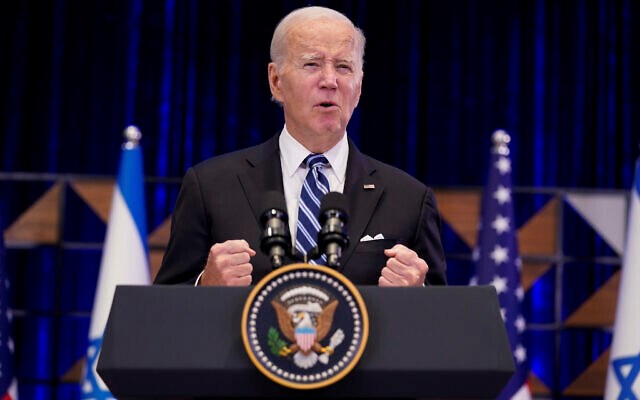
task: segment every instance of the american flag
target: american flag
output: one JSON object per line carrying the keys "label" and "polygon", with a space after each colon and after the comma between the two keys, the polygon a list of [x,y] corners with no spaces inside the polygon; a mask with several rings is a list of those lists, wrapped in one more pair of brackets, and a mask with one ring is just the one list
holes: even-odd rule
{"label": "american flag", "polygon": [[471,279],[471,284],[495,286],[500,304],[500,309],[510,343],[516,368],[516,372],[500,394],[499,399],[530,399],[531,395],[526,381],[528,370],[527,353],[522,341],[522,336],[526,323],[521,313],[520,304],[524,296],[520,275],[522,263],[518,252],[512,196],[511,167],[508,145],[510,138],[506,132],[500,130],[495,132],[492,137],[494,144],[492,149],[487,182],[482,198],[481,217],[477,244],[473,256],[476,263],[476,275]]}
{"label": "american flag", "polygon": [[8,306],[10,288],[6,265],[4,239],[2,227],[0,223],[0,397],[1,400],[13,400],[17,399],[17,383],[13,373],[13,355],[14,345],[11,333],[11,315]]}

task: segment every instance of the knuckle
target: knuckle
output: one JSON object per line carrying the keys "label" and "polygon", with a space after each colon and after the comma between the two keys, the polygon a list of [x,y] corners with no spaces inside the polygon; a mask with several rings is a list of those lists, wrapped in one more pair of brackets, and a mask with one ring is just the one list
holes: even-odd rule
{"label": "knuckle", "polygon": [[210,252],[209,250],[210,255],[215,256],[221,253],[222,253],[224,247],[223,246],[221,243],[215,243],[212,247],[211,245]]}

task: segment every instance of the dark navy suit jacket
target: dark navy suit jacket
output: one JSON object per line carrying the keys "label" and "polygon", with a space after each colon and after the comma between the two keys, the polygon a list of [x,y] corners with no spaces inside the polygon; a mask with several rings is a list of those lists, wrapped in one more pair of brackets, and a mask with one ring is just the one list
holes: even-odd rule
{"label": "dark navy suit jacket", "polygon": [[[253,266],[252,283],[256,283],[272,270],[268,257],[260,251],[260,214],[265,211],[261,199],[267,191],[276,190],[283,192],[283,183],[277,135],[263,144],[208,159],[189,169],[185,175],[172,218],[171,235],[163,261],[155,282],[163,284],[188,283],[193,284],[206,263],[210,246],[231,239],[245,239],[258,254],[250,260]],[[382,250],[399,243],[413,249],[430,266],[425,284],[446,284],[446,265],[440,237],[441,222],[432,190],[403,171],[364,155],[349,140],[349,152],[344,192],[349,207],[347,228],[350,243],[343,253],[339,270],[354,283],[376,285],[381,271],[387,259]],[[385,239],[359,242],[365,234],[373,237],[381,233]]]}

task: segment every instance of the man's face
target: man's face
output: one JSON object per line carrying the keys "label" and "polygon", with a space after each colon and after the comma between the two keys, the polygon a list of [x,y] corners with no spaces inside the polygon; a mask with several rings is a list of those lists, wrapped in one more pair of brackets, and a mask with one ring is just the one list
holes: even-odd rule
{"label": "man's face", "polygon": [[290,133],[301,142],[306,143],[315,140],[337,142],[342,136],[357,104],[361,93],[362,75],[360,56],[355,46],[355,32],[347,22],[332,20],[314,20],[294,25],[288,35],[287,49],[283,64],[279,69],[273,62],[269,66],[269,79],[273,97],[283,105],[286,125]]}

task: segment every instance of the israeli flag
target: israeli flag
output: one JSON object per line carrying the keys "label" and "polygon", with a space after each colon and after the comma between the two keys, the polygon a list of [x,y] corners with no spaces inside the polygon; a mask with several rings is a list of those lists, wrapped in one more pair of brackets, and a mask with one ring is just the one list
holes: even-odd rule
{"label": "israeli flag", "polygon": [[83,399],[115,399],[96,372],[97,363],[102,343],[102,339],[116,286],[121,285],[149,285],[150,279],[146,235],[146,223],[142,152],[138,144],[141,135],[137,127],[129,126],[124,133],[126,141],[123,146],[117,182],[114,190],[95,297],[89,333],[89,343],[85,376],[81,387]]}
{"label": "israeli flag", "polygon": [[636,163],[635,178],[629,201],[629,215],[626,241],[618,298],[615,323],[606,383],[605,399],[640,399],[640,314],[639,309],[640,301],[640,164],[640,158]]}

